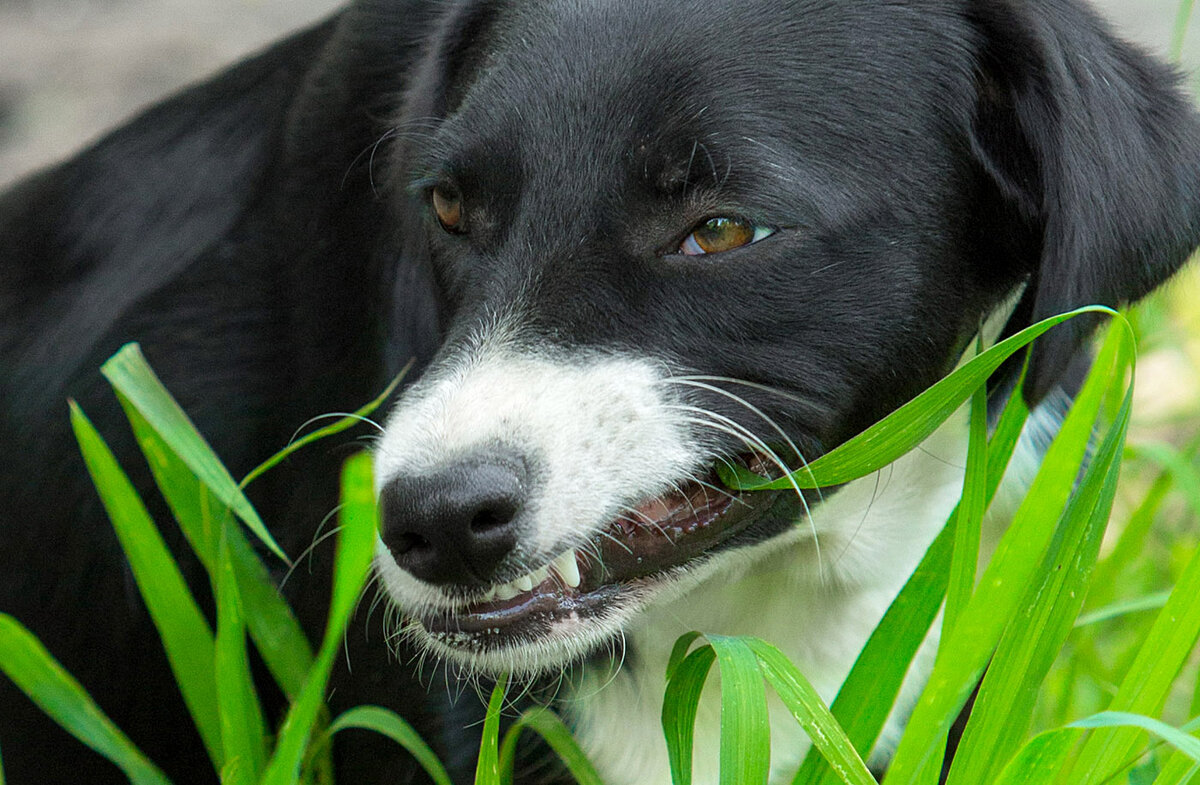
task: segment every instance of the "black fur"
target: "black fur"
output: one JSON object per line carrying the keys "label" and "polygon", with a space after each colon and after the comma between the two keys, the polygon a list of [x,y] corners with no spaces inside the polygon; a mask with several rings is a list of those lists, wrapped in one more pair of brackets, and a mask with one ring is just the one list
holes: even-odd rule
{"label": "black fur", "polygon": [[[1200,241],[1200,128],[1170,71],[1118,40],[1076,0],[929,0],[532,2],[361,0],[328,21],[148,111],[74,159],[18,183],[0,202],[0,608],[30,626],[175,783],[215,781],[187,721],[149,622],[72,443],[64,400],[78,398],[146,490],[150,482],[97,367],[125,341],[140,340],[150,360],[236,475],[274,451],[310,416],[359,406],[411,358],[423,367],[442,343],[463,340],[483,313],[519,299],[538,337],[559,347],[647,351],[681,365],[785,388],[809,403],[798,410],[755,399],[812,455],[841,442],[940,377],[986,313],[1023,282],[1030,284],[1011,327],[1092,301],[1113,305],[1140,297],[1169,276]],[[0,679],[0,738],[7,777],[14,785],[118,781],[114,768],[59,732],[6,681]],[[335,467],[346,452],[317,447],[253,486],[251,495],[289,554],[301,553],[334,500]],[[349,637],[353,674],[339,674],[334,704],[390,704],[436,739],[447,715],[372,632],[367,641],[356,625]],[[762,243],[703,261],[669,255],[701,219],[733,212],[780,229]],[[357,734],[338,751],[342,783],[409,782],[415,766],[389,742]],[[1035,353],[1030,394],[1035,400],[1059,383],[1087,331],[1073,328],[1044,341]],[[288,586],[309,630],[321,629],[328,548]],[[464,195],[470,234],[446,235],[428,213],[428,188],[449,181]],[[440,748],[470,770],[468,744]]]}

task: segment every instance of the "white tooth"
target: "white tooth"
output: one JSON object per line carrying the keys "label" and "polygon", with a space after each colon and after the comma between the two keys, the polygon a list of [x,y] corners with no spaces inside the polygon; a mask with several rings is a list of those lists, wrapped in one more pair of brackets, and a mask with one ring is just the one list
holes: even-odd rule
{"label": "white tooth", "polygon": [[496,588],[497,599],[502,601],[510,599],[517,596],[520,592],[513,584],[506,584]]}
{"label": "white tooth", "polygon": [[497,595],[497,587],[492,587],[487,593],[484,597],[483,602],[489,602],[495,599]]}
{"label": "white tooth", "polygon": [[539,585],[549,577],[549,566],[545,566],[534,571],[530,576],[533,584],[535,586]]}
{"label": "white tooth", "polygon": [[514,583],[517,588],[522,591],[528,591],[532,590],[534,583],[531,575],[526,575],[517,579]]}
{"label": "white tooth", "polygon": [[580,585],[581,579],[576,560],[576,551],[570,550],[553,560],[552,566],[569,588],[575,588]]}

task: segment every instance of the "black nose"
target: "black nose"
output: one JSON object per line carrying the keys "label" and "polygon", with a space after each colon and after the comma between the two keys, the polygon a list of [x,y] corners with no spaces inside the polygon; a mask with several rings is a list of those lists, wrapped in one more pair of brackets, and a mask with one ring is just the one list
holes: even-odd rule
{"label": "black nose", "polygon": [[510,453],[494,450],[484,454],[478,454],[432,473],[399,477],[386,484],[381,493],[381,536],[399,566],[418,578],[432,584],[482,586],[491,585],[498,568],[517,543],[519,518],[526,499],[527,472],[523,461]]}

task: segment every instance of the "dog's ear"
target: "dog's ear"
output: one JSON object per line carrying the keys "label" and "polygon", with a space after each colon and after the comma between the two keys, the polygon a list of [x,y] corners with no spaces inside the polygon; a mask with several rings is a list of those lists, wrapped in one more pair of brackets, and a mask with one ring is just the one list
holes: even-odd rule
{"label": "dog's ear", "polygon": [[466,0],[448,5],[429,43],[408,92],[405,115],[409,117],[424,118],[441,118],[454,110],[461,101],[475,75],[484,64],[490,50],[492,34],[504,4],[495,0]]}
{"label": "dog's ear", "polygon": [[[1098,17],[1076,0],[1046,0],[1034,3],[1011,0],[970,0],[970,18],[982,36],[977,74],[979,91],[972,136],[973,152],[1032,241],[1027,265],[1030,281],[1020,312],[1034,321],[1092,303],[1116,306],[1140,298],[1175,272],[1200,241],[1200,122],[1178,88],[1178,77],[1172,70],[1116,38]],[[1054,387],[1097,322],[1076,318],[1040,339],[1034,349],[1025,394],[1034,403]]]}

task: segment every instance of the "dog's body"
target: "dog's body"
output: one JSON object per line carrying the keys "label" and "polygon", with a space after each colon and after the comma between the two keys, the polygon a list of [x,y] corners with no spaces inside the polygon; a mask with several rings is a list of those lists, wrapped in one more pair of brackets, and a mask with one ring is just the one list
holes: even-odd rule
{"label": "dog's body", "polygon": [[[732,494],[712,470],[724,460],[771,471],[819,456],[903,403],[952,368],[985,320],[1008,317],[1007,330],[1088,302],[1115,304],[1140,297],[1171,274],[1200,240],[1200,126],[1165,69],[1117,41],[1075,1],[919,0],[904,2],[561,0],[438,3],[361,0],[334,19],[155,109],[73,161],[20,184],[0,201],[0,442],[2,610],[28,623],[179,782],[203,781],[200,745],[180,736],[181,713],[143,611],[126,589],[121,557],[73,456],[61,400],[72,394],[119,441],[118,413],[93,371],[121,343],[135,338],[234,470],[247,469],[311,415],[360,404],[412,357],[426,373],[399,400],[378,443],[377,475],[384,518],[376,566],[412,640],[462,669],[544,676],[579,663],[561,706],[613,784],[667,782],[658,718],[663,663],[672,640],[692,628],[775,640],[831,698],[858,649],[954,505],[963,470],[961,420],[954,420],[918,451],[874,476],[819,494]],[[7,683],[0,685],[0,737],[11,782],[102,782],[111,770],[70,754]],[[267,481],[255,499],[289,551],[300,552],[329,506],[335,456],[318,456]],[[391,703],[430,733],[454,723],[424,702],[402,663],[352,635],[354,673],[334,693],[339,703]],[[1026,391],[1050,428],[1086,330],[1066,328],[1034,350]],[[360,737],[339,754],[339,776],[353,783],[406,781],[412,764]],[[805,748],[798,732],[779,721],[774,767],[781,778]],[[312,629],[319,629],[321,580],[291,586]],[[1041,433],[1021,453],[1032,464]]]}

